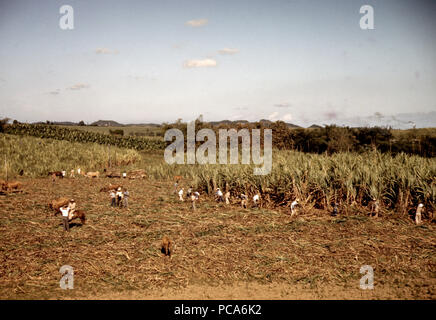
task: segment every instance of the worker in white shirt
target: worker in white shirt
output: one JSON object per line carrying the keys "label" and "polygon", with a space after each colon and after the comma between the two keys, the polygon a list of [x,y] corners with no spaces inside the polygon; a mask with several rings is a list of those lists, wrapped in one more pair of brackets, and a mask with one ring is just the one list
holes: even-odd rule
{"label": "worker in white shirt", "polygon": [[195,212],[196,208],[195,203],[198,199],[194,194],[191,194],[191,198],[192,208]]}
{"label": "worker in white shirt", "polygon": [[230,195],[231,195],[229,191],[225,193],[224,198],[227,205],[231,204],[230,203]]}
{"label": "worker in white shirt", "polygon": [[114,190],[111,190],[110,192],[111,202],[111,206],[114,207],[116,206],[116,194]]}
{"label": "worker in white shirt", "polygon": [[64,230],[69,232],[69,212],[70,210],[68,206],[64,206],[60,208],[60,210],[62,214]]}
{"label": "worker in white shirt", "polygon": [[220,188],[217,188],[216,194],[217,198],[218,203],[219,202],[223,202],[224,200],[222,190],[221,192]]}
{"label": "worker in white shirt", "polygon": [[417,208],[415,215],[415,221],[416,225],[420,225],[422,222],[422,213],[424,209],[424,205],[421,203],[420,203]]}
{"label": "worker in white shirt", "polygon": [[196,209],[195,202],[199,200],[199,196],[200,196],[199,192],[195,191],[196,192],[191,192],[191,196],[192,208],[195,212]]}
{"label": "worker in white shirt", "polygon": [[122,206],[123,194],[121,187],[119,187],[116,193],[117,203],[116,205],[120,207]]}
{"label": "worker in white shirt", "polygon": [[244,194],[241,194],[241,207],[246,208],[247,208],[248,197]]}
{"label": "worker in white shirt", "polygon": [[184,201],[183,197],[184,189],[183,187],[182,189],[180,189],[179,193],[178,191],[179,199],[180,201]]}
{"label": "worker in white shirt", "polygon": [[299,201],[298,197],[297,199],[292,202],[291,205],[291,216],[295,215],[296,213],[297,215],[297,208]]}
{"label": "worker in white shirt", "polygon": [[124,198],[123,204],[125,208],[128,208],[128,203],[129,193],[127,189],[125,189],[123,194]]}
{"label": "worker in white shirt", "polygon": [[259,206],[260,196],[261,195],[257,194],[253,196],[253,199],[254,207],[258,207]]}
{"label": "worker in white shirt", "polygon": [[69,211],[69,219],[71,220],[75,211],[76,205],[75,200],[73,199],[71,199],[68,205]]}

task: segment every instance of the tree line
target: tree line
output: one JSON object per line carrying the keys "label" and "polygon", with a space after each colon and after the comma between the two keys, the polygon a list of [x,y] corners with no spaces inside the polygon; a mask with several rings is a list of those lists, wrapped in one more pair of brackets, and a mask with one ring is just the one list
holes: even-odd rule
{"label": "tree line", "polygon": [[[310,153],[324,154],[332,154],[342,152],[353,152],[362,153],[373,150],[385,153],[397,154],[401,153],[412,154],[427,157],[436,157],[436,129],[421,129],[397,130],[387,127],[361,127],[355,128],[332,125],[318,128],[292,128],[282,121],[270,122],[263,122],[228,124],[222,124],[214,126],[202,121],[196,120],[195,125],[196,132],[204,128],[209,128],[214,130],[217,136],[219,129],[234,129],[238,130],[245,129],[260,129],[262,133],[264,129],[272,129],[273,135],[273,147],[282,150],[293,150]],[[162,129],[163,133],[172,128],[176,128],[181,130],[186,138],[187,124],[180,121],[169,124],[170,123],[163,124]]]}

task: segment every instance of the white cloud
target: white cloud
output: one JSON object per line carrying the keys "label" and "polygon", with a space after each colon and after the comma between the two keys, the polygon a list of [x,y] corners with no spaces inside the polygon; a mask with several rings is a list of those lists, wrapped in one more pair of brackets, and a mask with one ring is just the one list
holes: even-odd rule
{"label": "white cloud", "polygon": [[277,119],[277,117],[279,113],[278,112],[274,112],[268,116],[268,119],[271,121],[276,121]]}
{"label": "white cloud", "polygon": [[231,55],[235,54],[239,52],[239,49],[233,48],[224,48],[219,50],[218,49],[218,53],[225,55]]}
{"label": "white cloud", "polygon": [[288,114],[286,114],[283,116],[282,116],[281,120],[287,122],[285,121],[290,121],[292,120],[292,116],[289,112]]}
{"label": "white cloud", "polygon": [[234,115],[233,115],[228,119],[232,121],[243,119],[243,115],[241,114],[236,114]]}
{"label": "white cloud", "polygon": [[207,58],[206,59],[198,60],[189,60],[184,63],[184,67],[186,68],[205,67],[215,67],[217,66],[217,62],[213,59]]}
{"label": "white cloud", "polygon": [[187,25],[193,27],[200,27],[205,25],[209,22],[208,21],[207,19],[193,19],[195,20],[190,20],[185,23]]}
{"label": "white cloud", "polygon": [[58,95],[60,92],[59,88],[58,90],[57,88],[56,90],[48,92],[49,94],[54,95]]}
{"label": "white cloud", "polygon": [[291,104],[286,102],[282,103],[274,104],[275,107],[282,108],[287,108],[291,107]]}
{"label": "white cloud", "polygon": [[280,117],[279,112],[273,112],[268,116],[268,120],[273,121],[279,121],[277,120],[286,121],[291,121],[293,117],[292,116],[290,113],[285,114],[281,116]]}
{"label": "white cloud", "polygon": [[118,50],[111,50],[107,48],[98,48],[94,51],[98,54],[117,54],[119,53]]}
{"label": "white cloud", "polygon": [[89,86],[90,85],[86,84],[79,83],[67,88],[67,89],[72,90],[79,90],[87,88],[89,88]]}

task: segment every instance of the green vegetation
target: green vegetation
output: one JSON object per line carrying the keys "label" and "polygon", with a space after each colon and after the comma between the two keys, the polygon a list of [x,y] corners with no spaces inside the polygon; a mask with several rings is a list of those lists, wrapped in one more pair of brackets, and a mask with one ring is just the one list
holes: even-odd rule
{"label": "green vegetation", "polygon": [[[419,202],[424,202],[434,209],[436,197],[436,159],[434,155],[434,130],[430,129],[403,131],[393,131],[381,128],[369,128],[351,129],[332,126],[320,129],[288,129],[281,126],[279,121],[273,124],[275,148],[285,149],[288,144],[293,149],[311,152],[306,153],[286,150],[277,150],[273,154],[273,166],[271,174],[264,176],[253,176],[253,165],[169,165],[165,162],[161,153],[166,144],[164,141],[156,141],[130,137],[128,138],[64,128],[56,126],[20,124],[2,126],[5,132],[22,135],[32,135],[46,138],[82,142],[74,144],[56,145],[53,141],[21,139],[6,136],[4,147],[11,166],[11,172],[18,172],[22,169],[34,176],[45,175],[48,170],[57,170],[74,167],[78,164],[88,168],[100,169],[109,163],[109,155],[105,147],[94,144],[84,145],[80,143],[96,142],[100,144],[110,144],[132,149],[142,150],[141,154],[132,150],[112,149],[115,154],[119,153],[119,162],[116,155],[110,155],[113,166],[120,166],[125,170],[137,168],[146,169],[148,176],[155,179],[172,179],[174,175],[180,175],[186,178],[197,188],[210,194],[217,187],[230,190],[236,195],[241,192],[252,194],[260,190],[266,204],[273,206],[286,205],[297,197],[318,208],[331,209],[332,204],[338,203],[347,208],[365,206],[373,199],[380,201],[383,207],[405,212]],[[409,153],[419,150],[418,154],[426,155],[428,158],[405,154],[399,150],[415,146]],[[186,124],[177,123],[176,127],[186,131]],[[196,131],[208,125],[197,122]],[[56,157],[54,162],[50,158],[54,153]],[[45,145],[45,150],[41,151],[40,145]],[[161,129],[173,127],[168,124]],[[410,134],[415,136],[410,143]],[[417,140],[420,145],[413,145]],[[401,140],[405,144],[401,148]]]}
{"label": "green vegetation", "polygon": [[325,155],[309,154],[293,151],[275,151],[273,155],[273,164],[272,171],[269,175],[261,176],[253,176],[253,165],[168,165],[163,161],[146,164],[147,175],[156,179],[172,178],[176,175],[184,176],[197,188],[210,193],[217,187],[230,190],[236,195],[240,192],[252,194],[260,190],[265,201],[273,206],[288,203],[297,197],[316,207],[330,209],[332,204],[336,202],[345,205],[349,208],[353,206],[366,206],[371,199],[378,199],[385,207],[398,209],[404,211],[420,202],[431,205],[435,210],[436,190],[436,159],[400,154],[393,156],[375,151],[366,154],[348,153],[339,153],[329,156]]}
{"label": "green vegetation", "polygon": [[[234,129],[239,130],[244,128],[251,129],[272,129],[273,133],[273,147],[282,150],[293,150],[311,153],[316,153],[320,154],[325,153],[330,154],[344,152],[352,152],[363,153],[374,150],[384,153],[398,154],[403,153],[419,155],[425,157],[436,157],[436,128],[401,130],[393,130],[389,128],[374,127],[370,128],[366,127],[360,128],[339,127],[334,125],[318,128],[311,129],[297,128],[291,128],[285,123],[281,121],[273,122],[240,123],[236,124],[222,124],[215,126],[197,120],[195,124],[195,130],[197,131],[203,128],[213,128],[218,136],[218,129]],[[182,131],[186,137],[186,123],[179,122],[169,124],[162,125],[162,133],[171,128],[176,128]]]}
{"label": "green vegetation", "polygon": [[105,134],[110,134],[110,131],[118,130],[122,130],[125,136],[147,137],[147,139],[158,140],[158,139],[162,140],[164,134],[162,131],[161,127],[157,126],[138,125],[120,126],[90,126],[92,125],[84,126],[66,126],[59,125],[60,128],[75,129],[91,132]]}
{"label": "green vegetation", "polygon": [[90,143],[96,143],[104,145],[113,145],[118,147],[139,150],[152,150],[163,149],[166,145],[164,141],[154,140],[136,137],[123,137],[75,129],[69,129],[64,127],[40,124],[36,125],[26,124],[13,124],[4,126],[3,129],[5,133],[17,135],[27,135],[42,138],[49,138],[59,140],[66,140],[71,142]]}
{"label": "green vegetation", "polygon": [[[99,170],[107,165],[109,156],[113,165],[130,165],[140,160],[140,155],[136,150],[124,149],[113,147],[109,148],[95,143],[75,143],[50,139],[43,139],[31,137],[22,137],[5,134],[0,134],[0,154],[6,158],[1,160],[2,164],[0,172],[1,176],[5,177],[7,169],[9,177],[16,176],[22,169],[24,176],[33,177],[47,176],[48,171],[54,171],[67,170],[67,174],[69,174],[68,170],[79,168],[90,171]],[[6,159],[6,168],[4,162]]]}
{"label": "green vegetation", "polygon": [[117,129],[111,130],[110,128],[109,133],[112,135],[117,135],[124,136],[124,130],[122,129]]}

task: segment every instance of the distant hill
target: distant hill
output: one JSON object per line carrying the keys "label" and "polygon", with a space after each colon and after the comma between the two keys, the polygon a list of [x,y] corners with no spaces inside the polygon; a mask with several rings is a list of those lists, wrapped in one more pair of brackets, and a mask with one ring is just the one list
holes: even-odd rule
{"label": "distant hill", "polygon": [[309,127],[307,128],[312,129],[319,129],[324,127],[314,124]]}
{"label": "distant hill", "polygon": [[233,121],[229,120],[220,120],[222,121],[217,121],[205,122],[207,123],[214,126],[225,125],[233,125],[250,123],[246,120],[237,120]]}
{"label": "distant hill", "polygon": [[122,125],[127,127],[129,126],[146,127],[158,127],[162,126],[160,124],[150,123],[141,123],[137,124],[128,124]]}
{"label": "distant hill", "polygon": [[301,128],[301,126],[295,125],[296,124],[286,123],[286,125],[290,128]]}
{"label": "distant hill", "polygon": [[99,120],[90,124],[92,126],[113,127],[117,127],[124,126],[124,125],[112,120]]}
{"label": "distant hill", "polygon": [[[214,126],[225,125],[231,125],[246,124],[259,122],[260,123],[267,127],[273,124],[273,122],[269,120],[265,119],[261,119],[261,120],[253,122],[250,122],[246,120],[236,120],[234,121],[228,120],[214,121],[208,122],[209,124]],[[300,128],[300,126],[293,124],[289,123],[285,123],[288,127],[293,128]]]}
{"label": "distant hill", "polygon": [[[50,124],[55,125],[72,126],[77,126],[80,124],[78,123],[66,121],[62,121],[58,122],[54,121],[50,121]],[[41,122],[35,122],[31,124],[47,124],[47,122],[43,122],[39,121]]]}

